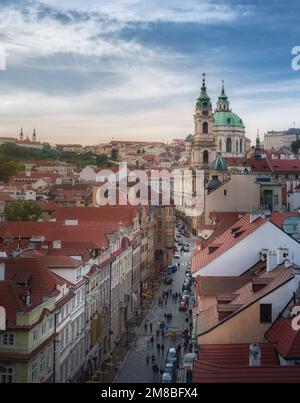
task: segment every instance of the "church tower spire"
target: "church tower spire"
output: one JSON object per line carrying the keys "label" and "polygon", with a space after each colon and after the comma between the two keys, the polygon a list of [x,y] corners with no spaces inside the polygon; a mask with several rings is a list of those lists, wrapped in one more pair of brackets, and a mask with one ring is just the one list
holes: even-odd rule
{"label": "church tower spire", "polygon": [[36,138],[37,138],[35,127],[33,133],[32,137],[32,141],[35,142],[36,142]]}
{"label": "church tower spire", "polygon": [[200,95],[197,100],[196,105],[194,119],[194,140],[191,158],[192,167],[199,168],[208,169],[215,157],[215,141],[212,134],[213,120],[213,114],[211,100],[207,93],[206,80],[206,75],[203,73],[202,83]]}
{"label": "church tower spire", "polygon": [[259,129],[257,129],[256,145],[255,148],[255,160],[261,160],[262,158],[262,153],[260,139],[259,133]]}
{"label": "church tower spire", "polygon": [[21,129],[19,137],[20,141],[23,141],[24,136],[23,132],[23,128],[21,126]]}
{"label": "church tower spire", "polygon": [[218,99],[216,111],[219,112],[228,112],[230,111],[229,107],[230,105],[228,99],[228,98],[225,93],[224,80],[222,82],[222,88],[221,93]]}

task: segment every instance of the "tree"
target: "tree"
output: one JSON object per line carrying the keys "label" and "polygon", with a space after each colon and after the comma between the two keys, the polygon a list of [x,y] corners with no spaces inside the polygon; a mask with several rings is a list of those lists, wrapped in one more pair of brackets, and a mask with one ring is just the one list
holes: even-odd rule
{"label": "tree", "polygon": [[41,214],[41,209],[38,203],[31,201],[16,200],[11,202],[7,203],[5,207],[4,213],[7,221],[37,221]]}
{"label": "tree", "polygon": [[118,149],[113,148],[111,152],[111,158],[114,162],[115,161],[118,159]]}
{"label": "tree", "polygon": [[294,141],[291,145],[291,147],[294,153],[297,154],[298,154],[300,147],[300,140],[298,140]]}

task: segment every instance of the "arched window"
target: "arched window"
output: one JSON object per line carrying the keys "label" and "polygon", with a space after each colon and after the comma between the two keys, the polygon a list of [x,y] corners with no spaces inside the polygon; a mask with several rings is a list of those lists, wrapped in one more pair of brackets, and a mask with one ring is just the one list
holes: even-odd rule
{"label": "arched window", "polygon": [[236,153],[238,153],[239,149],[239,143],[237,139],[236,141]]}
{"label": "arched window", "polygon": [[208,134],[208,123],[207,122],[203,122],[202,129],[203,134]]}
{"label": "arched window", "polygon": [[240,153],[244,152],[243,151],[243,141],[244,140],[240,139]]}
{"label": "arched window", "polygon": [[231,138],[227,138],[226,143],[226,152],[230,153],[231,151],[232,153],[232,143]]}
{"label": "arched window", "polygon": [[207,150],[206,149],[203,153],[203,162],[204,164],[208,164],[209,162],[209,154]]}
{"label": "arched window", "polygon": [[220,139],[219,144],[219,151],[222,151],[222,139]]}

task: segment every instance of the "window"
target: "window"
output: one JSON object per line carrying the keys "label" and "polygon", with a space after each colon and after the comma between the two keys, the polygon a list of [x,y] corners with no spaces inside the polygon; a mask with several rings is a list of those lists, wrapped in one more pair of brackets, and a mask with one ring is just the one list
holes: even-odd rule
{"label": "window", "polygon": [[271,323],[272,321],[272,304],[261,304],[260,307],[260,323]]}
{"label": "window", "polygon": [[38,339],[38,330],[34,330],[33,333],[33,342],[36,342]]}
{"label": "window", "polygon": [[41,375],[43,375],[45,370],[45,352],[43,352],[42,354],[41,352],[40,361],[40,371]]}
{"label": "window", "polygon": [[13,334],[5,333],[4,335],[3,333],[2,340],[2,344],[5,345],[14,345],[15,343],[15,335]]}
{"label": "window", "polygon": [[204,164],[208,164],[209,162],[209,154],[207,150],[206,149],[203,153],[203,162]]}
{"label": "window", "polygon": [[226,152],[232,152],[232,143],[231,138],[227,138],[226,143]]}
{"label": "window", "polygon": [[224,192],[224,196],[227,196],[227,190],[225,188]]}
{"label": "window", "polygon": [[35,360],[32,362],[31,369],[31,382],[34,383],[36,382],[37,378],[37,364]]}
{"label": "window", "polygon": [[279,199],[278,195],[274,195],[274,205],[278,205],[279,203]]}
{"label": "window", "polygon": [[45,335],[47,329],[46,324],[45,322],[42,326],[41,330],[42,336]]}
{"label": "window", "polygon": [[14,371],[12,367],[2,367],[1,365],[0,370],[0,383],[13,383],[13,379]]}
{"label": "window", "polygon": [[208,123],[206,122],[204,122],[202,126],[202,130],[203,134],[208,134]]}

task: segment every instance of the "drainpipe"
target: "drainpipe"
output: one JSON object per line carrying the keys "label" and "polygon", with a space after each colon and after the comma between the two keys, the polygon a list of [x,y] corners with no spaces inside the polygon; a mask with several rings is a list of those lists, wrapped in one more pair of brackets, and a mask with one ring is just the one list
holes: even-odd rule
{"label": "drainpipe", "polygon": [[[55,385],[56,381],[56,345],[58,342],[55,337],[53,344],[53,382]],[[57,318],[60,313],[60,308],[59,308],[58,312],[54,313],[54,334],[56,334],[57,330]]]}

